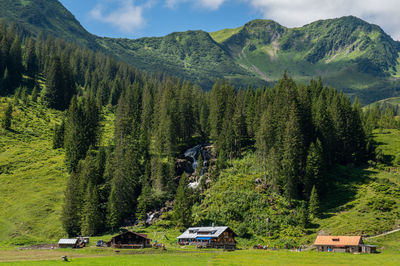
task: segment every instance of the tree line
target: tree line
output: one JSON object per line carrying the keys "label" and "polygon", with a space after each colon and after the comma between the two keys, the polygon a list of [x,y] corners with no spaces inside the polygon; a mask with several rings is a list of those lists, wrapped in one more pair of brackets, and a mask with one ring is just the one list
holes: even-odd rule
{"label": "tree line", "polygon": [[[352,104],[346,96],[333,89],[324,87],[321,80],[313,80],[307,85],[298,85],[285,73],[280,81],[273,87],[237,89],[227,80],[217,80],[210,91],[204,91],[196,85],[160,74],[150,75],[100,53],[49,37],[39,36],[35,39],[28,37],[21,37],[14,26],[0,25],[0,42],[4,43],[0,57],[1,89],[1,95],[32,93],[32,98],[51,108],[65,111],[64,122],[55,128],[53,147],[65,149],[66,164],[70,175],[65,193],[62,220],[64,228],[69,235],[93,235],[135,223],[138,218],[143,219],[148,211],[162,207],[165,201],[176,198],[173,218],[175,223],[185,227],[191,223],[190,216],[187,211],[195,201],[201,201],[202,197],[192,196],[192,192],[187,188],[187,176],[178,176],[175,161],[188,148],[196,144],[211,142],[216,159],[209,168],[211,179],[217,180],[221,171],[228,166],[233,159],[242,157],[245,152],[256,152],[258,160],[255,165],[267,191],[280,194],[289,200],[313,200],[313,210],[319,209],[315,199],[326,189],[327,182],[325,173],[336,164],[362,164],[372,157],[374,151],[365,119],[358,101]],[[114,136],[107,146],[100,146],[102,113],[105,108],[115,113]]]}

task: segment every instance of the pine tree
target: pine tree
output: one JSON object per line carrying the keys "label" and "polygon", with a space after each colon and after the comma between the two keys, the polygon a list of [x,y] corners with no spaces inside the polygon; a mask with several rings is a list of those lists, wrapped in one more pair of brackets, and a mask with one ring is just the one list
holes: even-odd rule
{"label": "pine tree", "polygon": [[64,119],[60,125],[56,125],[54,129],[53,142],[53,149],[56,149],[64,147],[64,138],[65,128],[65,124]]}
{"label": "pine tree", "polygon": [[64,98],[64,91],[63,76],[61,63],[59,58],[57,57],[52,59],[48,72],[46,76],[46,87],[43,92],[42,99],[43,102],[47,107],[61,110],[65,107]]}
{"label": "pine tree", "polygon": [[39,88],[38,84],[36,84],[33,89],[31,97],[32,102],[36,102],[38,98],[39,94]]}
{"label": "pine tree", "polygon": [[178,135],[184,143],[188,142],[192,136],[196,127],[196,120],[194,115],[193,104],[192,99],[193,101],[194,96],[192,92],[192,87],[189,82],[185,82],[182,86],[179,91],[178,100],[178,115],[176,118],[180,120],[179,124],[180,126],[178,131]]}
{"label": "pine tree", "polygon": [[38,71],[38,61],[36,53],[35,43],[33,39],[31,38],[30,37],[26,43],[25,54],[25,67],[27,75],[31,78],[28,81],[28,88],[33,89],[35,85],[37,77]]}
{"label": "pine tree", "polygon": [[96,235],[102,232],[103,228],[103,219],[100,207],[100,203],[98,191],[98,187],[89,182],[86,192],[84,206],[83,204],[82,219],[81,234],[91,236]]}
{"label": "pine tree", "polygon": [[138,202],[136,214],[137,218],[142,221],[146,219],[146,215],[148,210],[149,210],[151,197],[151,188],[148,182],[146,180],[142,185],[142,190],[140,195],[138,198]]}
{"label": "pine tree", "polygon": [[247,139],[248,138],[246,121],[245,110],[244,96],[244,92],[245,91],[241,90],[237,93],[235,109],[232,121],[233,129],[234,133],[234,137],[233,152],[236,156],[240,156],[242,148],[244,147]]}
{"label": "pine tree", "polygon": [[24,86],[21,91],[21,95],[20,97],[24,105],[26,105],[27,104],[29,100],[28,95],[28,88],[25,86]]}
{"label": "pine tree", "polygon": [[186,173],[183,173],[180,180],[178,188],[176,192],[173,211],[173,218],[175,225],[179,228],[184,228],[190,226],[192,220],[191,217],[191,209],[192,205],[191,201],[190,188],[188,188],[188,177]]}
{"label": "pine tree", "polygon": [[282,173],[286,181],[286,185],[285,189],[286,195],[288,199],[296,199],[298,196],[298,186],[300,178],[302,174],[302,163],[301,159],[303,156],[304,150],[304,146],[303,135],[301,131],[300,123],[298,114],[295,106],[293,105],[291,109],[289,117],[284,134],[283,148],[282,169]]}
{"label": "pine tree", "polygon": [[204,96],[199,100],[203,101],[201,103],[200,109],[199,120],[199,129],[201,137],[204,142],[207,141],[210,133],[209,118],[209,109],[208,98],[206,95],[202,95]]}
{"label": "pine tree", "polygon": [[311,191],[309,203],[309,210],[310,218],[313,219],[318,217],[319,213],[319,203],[318,194],[315,185],[314,185]]}
{"label": "pine tree", "polygon": [[10,84],[11,88],[9,89],[13,90],[21,85],[23,69],[22,62],[22,57],[21,44],[19,40],[19,38],[15,38],[10,48],[10,63],[8,68],[9,72]]}
{"label": "pine tree", "polygon": [[64,144],[66,152],[66,163],[69,171],[75,171],[79,161],[85,158],[87,152],[90,146],[94,147],[98,144],[99,116],[99,112],[92,98],[78,102],[78,101],[75,95],[72,99],[67,115],[65,125]]}
{"label": "pine tree", "polygon": [[80,234],[81,230],[81,209],[82,195],[80,189],[81,182],[80,177],[80,172],[78,169],[76,172],[72,172],[69,178],[65,192],[65,195],[63,207],[61,219],[62,223],[64,229],[70,237],[76,236]]}
{"label": "pine tree", "polygon": [[177,110],[175,90],[172,80],[168,80],[162,89],[160,93],[159,105],[157,109],[156,118],[157,116],[156,124],[155,145],[159,153],[168,157],[171,158],[175,156],[177,151],[179,124],[175,122],[178,120],[177,114]]}
{"label": "pine tree", "polygon": [[116,114],[115,131],[114,136],[115,140],[115,169],[111,183],[111,189],[108,207],[108,219],[109,225],[113,228],[120,226],[127,220],[134,221],[136,212],[137,201],[140,191],[140,181],[143,175],[142,170],[140,148],[139,142],[140,124],[140,105],[135,105],[139,100],[136,88],[130,88],[120,100],[118,106]]}
{"label": "pine tree", "polygon": [[323,177],[324,165],[322,145],[318,138],[315,143],[311,143],[308,152],[306,164],[306,171],[304,183],[304,188],[306,196],[310,195],[312,187],[316,185],[320,185],[324,183]]}
{"label": "pine tree", "polygon": [[13,107],[11,103],[9,103],[6,110],[5,110],[3,119],[2,120],[2,125],[3,129],[8,130],[11,128],[12,120]]}
{"label": "pine tree", "polygon": [[309,222],[309,214],[307,208],[306,202],[305,201],[301,201],[301,205],[300,206],[297,210],[298,221],[300,225],[304,228],[306,228],[308,226]]}

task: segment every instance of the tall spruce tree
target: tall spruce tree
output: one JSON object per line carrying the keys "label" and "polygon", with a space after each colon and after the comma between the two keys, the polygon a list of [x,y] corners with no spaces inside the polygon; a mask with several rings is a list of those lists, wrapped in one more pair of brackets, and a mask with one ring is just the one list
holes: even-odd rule
{"label": "tall spruce tree", "polygon": [[191,214],[192,214],[191,210],[192,204],[190,188],[188,188],[188,177],[186,173],[183,173],[180,180],[178,188],[176,192],[173,211],[173,218],[175,225],[179,228],[184,228],[189,227],[192,221]]}
{"label": "tall spruce tree", "polygon": [[79,161],[85,158],[87,152],[90,146],[95,147],[98,142],[99,128],[99,112],[93,98],[89,98],[88,100],[78,101],[77,97],[73,96],[67,115],[65,125],[64,143],[66,151],[66,163],[70,172],[75,171]]}
{"label": "tall spruce tree", "polygon": [[282,172],[286,179],[286,185],[285,189],[287,198],[292,199],[298,199],[298,188],[300,176],[302,175],[302,163],[301,159],[303,155],[304,151],[304,144],[303,135],[301,131],[300,122],[298,114],[295,105],[292,105],[289,117],[284,134],[283,145]]}
{"label": "tall spruce tree", "polygon": [[75,172],[72,172],[69,178],[65,192],[65,196],[64,201],[61,218],[62,224],[64,229],[70,237],[76,236],[81,233],[81,212],[82,200],[81,187],[80,172],[78,168]]}
{"label": "tall spruce tree", "polygon": [[65,126],[65,122],[64,119],[60,125],[55,125],[53,139],[53,149],[56,149],[64,147],[64,142]]}
{"label": "tall spruce tree", "polygon": [[35,85],[37,77],[38,71],[38,61],[36,53],[36,49],[34,39],[30,38],[26,41],[25,54],[24,59],[26,72],[30,79],[28,80],[28,84],[27,84],[30,89],[33,89]]}
{"label": "tall spruce tree", "polygon": [[308,152],[306,164],[306,170],[304,184],[304,192],[306,196],[310,195],[312,187],[316,185],[320,186],[325,183],[323,179],[324,169],[324,165],[322,145],[318,138],[315,143],[311,143]]}
{"label": "tall spruce tree", "polygon": [[63,75],[61,62],[59,58],[55,56],[51,61],[48,71],[46,75],[46,87],[43,92],[42,99],[43,102],[47,107],[61,110],[65,107],[64,98],[64,92]]}
{"label": "tall spruce tree", "polygon": [[309,210],[310,218],[313,219],[318,217],[319,215],[319,200],[317,191],[315,185],[314,185],[311,191],[309,203]]}
{"label": "tall spruce tree", "polygon": [[124,96],[120,98],[116,114],[115,131],[114,137],[115,147],[115,169],[111,183],[111,190],[108,205],[108,223],[113,229],[126,223],[133,223],[135,220],[137,201],[140,191],[140,183],[143,174],[142,172],[140,148],[139,142],[140,126],[140,114],[141,106],[136,104],[139,100],[137,88],[131,88],[126,91]]}
{"label": "tall spruce tree", "polygon": [[12,43],[10,50],[9,56],[10,62],[8,66],[9,74],[9,83],[11,91],[13,91],[13,90],[21,85],[23,69],[22,62],[22,55],[21,44],[18,37],[16,37]]}

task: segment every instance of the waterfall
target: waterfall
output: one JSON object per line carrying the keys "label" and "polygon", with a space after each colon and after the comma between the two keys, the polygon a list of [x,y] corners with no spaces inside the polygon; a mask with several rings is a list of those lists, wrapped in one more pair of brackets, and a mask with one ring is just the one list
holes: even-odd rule
{"label": "waterfall", "polygon": [[199,154],[201,150],[204,145],[198,145],[194,147],[189,149],[184,153],[185,157],[189,157],[193,159],[192,168],[193,172],[196,169],[198,161],[197,160]]}
{"label": "waterfall", "polygon": [[[206,153],[204,149],[203,148],[210,144],[199,144],[201,145],[196,145],[196,146],[189,149],[184,153],[185,157],[193,158],[191,159],[193,160],[192,167],[192,171],[194,172],[198,165],[198,161],[197,159],[200,154],[205,162],[203,163],[207,162]],[[200,171],[200,175],[196,181],[194,182],[189,183],[188,186],[194,189],[198,188],[203,177],[203,171],[204,165],[200,165],[199,167],[201,167]]]}

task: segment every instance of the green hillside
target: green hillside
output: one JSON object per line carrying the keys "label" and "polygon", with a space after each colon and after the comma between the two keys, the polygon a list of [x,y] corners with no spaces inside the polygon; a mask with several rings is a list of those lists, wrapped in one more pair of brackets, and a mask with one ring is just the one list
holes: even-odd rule
{"label": "green hillside", "polygon": [[249,22],[238,32],[225,40],[223,44],[237,63],[264,80],[277,80],[282,72],[286,70],[297,80],[303,82],[313,77],[321,76],[325,82],[337,88],[346,89],[370,89],[383,83],[389,76],[398,77],[398,61],[399,43],[394,41],[377,26],[373,25],[354,17],[344,17],[337,19],[318,21],[299,28],[286,28],[273,21],[265,20],[257,20]]}
{"label": "green hillside", "polygon": [[[61,224],[60,218],[65,188],[68,179],[68,175],[65,164],[65,154],[64,149],[52,149],[52,143],[54,126],[60,123],[63,116],[62,112],[45,108],[39,103],[32,102],[25,105],[21,103],[14,107],[11,131],[0,129],[0,193],[2,197],[0,204],[0,242],[19,245],[47,241],[53,241],[65,234]],[[103,143],[107,143],[113,132],[112,115],[106,114],[102,123]],[[3,114],[8,102],[13,100],[8,98],[0,98],[0,113]]]}
{"label": "green hillside", "polygon": [[[268,235],[252,240],[254,244],[260,242],[274,245],[287,243],[297,245],[312,242],[320,230],[335,235],[362,235],[371,236],[400,227],[400,181],[398,177],[400,169],[400,165],[395,164],[391,167],[383,165],[366,167],[338,166],[329,176],[327,185],[330,189],[320,197],[322,216],[310,221],[312,225],[304,231],[298,227],[292,225],[289,220],[280,215],[285,214],[294,219],[298,219],[285,200],[277,195],[262,194],[262,188],[256,186],[254,181],[260,176],[254,167],[257,159],[250,155],[242,159],[232,162],[232,167],[224,171],[216,184],[209,190],[205,200],[199,208],[195,216],[215,219],[221,223],[227,223],[240,234],[258,234],[253,231],[248,231],[249,228],[243,228],[241,223],[235,223],[236,217],[244,217],[245,223],[253,225],[259,219],[269,219],[269,231],[280,226],[279,235]],[[379,143],[385,155],[394,158],[399,157],[400,144],[399,140],[400,130],[384,130],[379,133],[377,129],[374,135],[375,140]],[[275,203],[270,207],[272,198]],[[249,243],[243,239],[240,243]],[[257,230],[264,230],[262,227]]]}
{"label": "green hillside", "polygon": [[0,0],[0,18],[3,18],[7,22],[13,22],[27,32],[36,36],[41,33],[47,35],[49,35],[71,41],[93,48],[97,47],[95,40],[95,36],[87,32],[70,12],[57,0]]}
{"label": "green hillside", "polygon": [[388,98],[374,102],[364,107],[365,108],[372,108],[376,106],[381,107],[386,106],[390,106],[395,107],[400,106],[400,97],[390,97],[392,98]]}
{"label": "green hillside", "polygon": [[[60,220],[61,207],[68,174],[64,162],[64,153],[62,149],[52,150],[53,129],[55,124],[61,122],[62,112],[49,110],[36,103],[25,105],[20,102],[14,109],[12,131],[1,130],[0,169],[1,173],[0,192],[4,200],[0,201],[0,243],[8,245],[53,241],[59,237],[65,236]],[[374,167],[360,168],[350,166],[346,167],[339,166],[331,174],[335,181],[330,186],[329,192],[321,196],[322,216],[311,221],[312,226],[305,231],[282,222],[282,230],[279,236],[268,236],[253,239],[239,238],[239,244],[247,246],[261,241],[269,244],[296,243],[309,243],[320,230],[334,234],[360,234],[373,235],[400,226],[400,181],[398,177],[400,166],[395,158],[400,157],[400,130],[375,130],[374,137],[389,160],[387,165],[380,164]],[[248,214],[249,219],[258,213],[247,213],[258,209],[256,201],[270,196],[257,189],[254,181],[257,177],[257,172],[254,167],[256,158],[249,152],[244,158],[231,161],[231,167],[223,171],[220,178],[209,191],[204,203],[206,207],[197,209],[198,214],[217,215],[227,211],[227,215],[236,215],[234,209],[244,215]],[[102,122],[103,136],[102,143],[107,143],[112,134],[114,116],[107,111]],[[282,213],[289,212],[291,207],[287,206],[284,199],[275,194],[274,198],[280,202],[276,205],[277,209],[264,209],[264,214],[279,217]],[[226,222],[242,235],[246,235],[246,230],[226,216]],[[0,113],[2,113],[10,99],[2,98],[0,106]],[[239,202],[251,198],[253,202],[250,209]],[[166,229],[151,227],[145,230],[151,234],[155,231]],[[221,203],[220,195],[225,195]],[[258,232],[247,232],[253,234]]]}
{"label": "green hillside", "polygon": [[211,38],[209,34],[203,31],[188,31],[169,34],[164,37],[143,38],[135,40],[125,39],[99,38],[98,41],[103,48],[108,51],[112,51],[112,54],[136,67],[149,72],[168,73],[168,74],[186,79],[201,85],[206,88],[211,88],[216,78],[227,78],[234,81],[238,84],[243,85],[250,84],[256,86],[261,84],[254,75],[235,64],[225,50]]}
{"label": "green hillside", "polygon": [[[53,239],[63,234],[60,219],[61,209],[67,177],[67,173],[64,164],[64,151],[52,149],[52,130],[55,124],[60,122],[61,112],[47,110],[38,104],[26,106],[18,106],[14,108],[12,130],[8,131],[2,130],[0,139],[1,143],[0,164],[1,179],[0,192],[2,199],[0,203],[0,241],[11,240],[15,243],[22,243],[46,239]],[[9,99],[3,98],[0,107],[2,113]]]}
{"label": "green hillside", "polygon": [[296,81],[305,82],[311,78],[321,76],[326,84],[345,91],[349,96],[357,96],[366,104],[382,99],[399,95],[400,81],[400,67],[399,60],[400,44],[394,40],[379,27],[352,16],[318,21],[299,28],[286,28],[273,21],[267,20],[255,20],[235,29],[226,29],[208,34],[202,31],[190,31],[170,34],[164,37],[155,38],[125,39],[102,38],[92,35],[85,30],[69,11],[64,8],[57,0],[18,1],[0,0],[0,17],[8,21],[14,21],[27,32],[36,35],[40,32],[65,39],[72,40],[96,50],[100,50],[129,63],[135,67],[151,72],[165,73],[187,79],[209,89],[216,78],[227,78],[238,86],[258,86],[276,82],[285,69]]}

